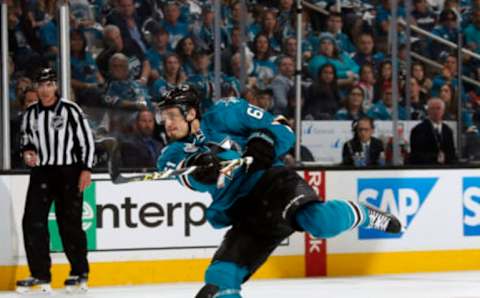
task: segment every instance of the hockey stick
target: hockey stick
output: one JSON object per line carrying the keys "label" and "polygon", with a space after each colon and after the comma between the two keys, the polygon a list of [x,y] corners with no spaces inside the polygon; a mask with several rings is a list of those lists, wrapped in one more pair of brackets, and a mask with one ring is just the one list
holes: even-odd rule
{"label": "hockey stick", "polygon": [[[126,176],[121,174],[119,165],[121,164],[121,154],[118,141],[114,138],[104,138],[98,142],[110,153],[110,156],[108,164],[108,169],[111,179],[114,184],[122,184],[132,182],[163,180],[168,180],[172,179],[176,176],[187,175],[202,167],[207,168],[210,166],[192,166],[158,172],[158,171],[138,175]],[[217,181],[217,187],[221,188],[224,186],[226,178],[230,178],[233,171],[234,170],[244,165],[249,166],[253,161],[253,157],[244,157],[237,159],[229,160],[220,162],[221,167],[220,174]]]}
{"label": "hockey stick", "polygon": [[[137,175],[129,176],[125,176],[121,174],[117,167],[113,167],[113,162],[110,162],[109,171],[113,184],[122,184],[131,182],[148,181],[165,180],[169,180],[177,176],[187,175],[191,173],[200,168],[207,168],[210,166],[190,166],[182,168],[174,169],[170,169],[165,171],[153,172]],[[217,185],[220,188],[224,186],[225,182],[225,178],[230,177],[231,173],[236,169],[244,165],[250,165],[254,159],[250,157],[245,157],[243,158],[236,159],[225,161],[221,161],[220,164],[222,167],[218,180]]]}

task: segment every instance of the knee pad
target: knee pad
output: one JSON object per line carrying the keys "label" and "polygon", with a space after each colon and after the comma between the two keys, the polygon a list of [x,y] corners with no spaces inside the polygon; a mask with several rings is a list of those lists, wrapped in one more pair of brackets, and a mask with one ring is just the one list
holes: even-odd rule
{"label": "knee pad", "polygon": [[214,297],[217,292],[218,294],[219,289],[217,286],[209,284],[205,284],[197,294],[195,297],[196,298],[212,298]]}

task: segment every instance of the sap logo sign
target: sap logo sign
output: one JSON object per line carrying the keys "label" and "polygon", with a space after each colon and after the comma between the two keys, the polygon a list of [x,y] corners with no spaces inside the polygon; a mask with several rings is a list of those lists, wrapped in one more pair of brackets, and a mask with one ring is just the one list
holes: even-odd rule
{"label": "sap logo sign", "polygon": [[[399,218],[405,228],[409,227],[418,212],[439,178],[363,178],[358,180],[358,189],[357,194],[359,202],[366,202],[382,210],[390,212]],[[388,234],[371,229],[359,228],[359,239],[401,238],[402,234]]]}
{"label": "sap logo sign", "polygon": [[463,224],[464,236],[480,236],[480,177],[463,177]]}

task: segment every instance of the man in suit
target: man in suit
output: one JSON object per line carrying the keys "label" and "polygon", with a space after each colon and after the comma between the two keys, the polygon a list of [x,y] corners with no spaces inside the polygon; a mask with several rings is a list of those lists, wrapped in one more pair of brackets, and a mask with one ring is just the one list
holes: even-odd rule
{"label": "man in suit", "polygon": [[145,109],[138,112],[135,124],[135,133],[129,138],[122,141],[121,146],[122,166],[128,168],[136,168],[140,167],[147,168],[151,168],[155,167],[157,158],[160,154],[164,144],[153,138],[155,122],[153,113],[149,110]]}
{"label": "man in suit", "polygon": [[383,143],[380,139],[373,137],[374,127],[374,121],[372,118],[364,116],[357,121],[352,121],[352,130],[354,134],[353,138],[345,143],[343,147],[342,158],[342,165],[351,165],[359,167],[378,165],[383,166],[384,164],[384,148]]}
{"label": "man in suit", "polygon": [[452,129],[443,122],[443,116],[445,112],[445,104],[440,98],[431,98],[427,104],[427,110],[428,118],[413,128],[410,137],[411,150],[410,157],[410,164],[417,164],[432,165],[435,164],[451,164],[455,163],[457,159],[456,155]]}

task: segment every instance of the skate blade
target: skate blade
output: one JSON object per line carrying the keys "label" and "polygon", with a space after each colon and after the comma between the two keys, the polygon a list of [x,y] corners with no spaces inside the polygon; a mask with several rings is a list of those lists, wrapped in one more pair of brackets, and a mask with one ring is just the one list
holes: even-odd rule
{"label": "skate blade", "polygon": [[50,284],[47,285],[37,285],[32,287],[28,287],[18,286],[17,285],[16,292],[23,295],[24,294],[32,295],[33,294],[52,294],[53,292]]}
{"label": "skate blade", "polygon": [[86,293],[88,290],[88,286],[86,283],[82,283],[78,285],[69,286],[65,286],[65,291],[69,294],[75,294]]}

